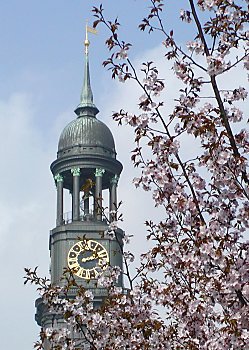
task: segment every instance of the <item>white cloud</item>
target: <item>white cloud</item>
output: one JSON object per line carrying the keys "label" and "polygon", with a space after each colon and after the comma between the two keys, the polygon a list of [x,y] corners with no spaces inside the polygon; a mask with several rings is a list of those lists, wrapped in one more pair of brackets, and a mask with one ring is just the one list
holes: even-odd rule
{"label": "white cloud", "polygon": [[[55,202],[55,195],[48,167],[51,157],[50,151],[44,151],[43,139],[40,133],[33,124],[35,109],[32,105],[32,96],[16,93],[9,97],[8,101],[0,101],[1,145],[0,151],[1,167],[1,180],[0,213],[1,217],[0,234],[0,252],[1,260],[0,271],[2,283],[1,294],[1,315],[3,320],[1,328],[2,333],[1,346],[6,349],[11,345],[13,349],[20,348],[32,348],[31,339],[35,341],[38,330],[31,315],[35,313],[34,302],[37,295],[32,287],[23,287],[24,267],[33,267],[37,265],[41,266],[41,274],[48,274],[48,225],[54,222]],[[25,327],[20,326],[25,323]]]}

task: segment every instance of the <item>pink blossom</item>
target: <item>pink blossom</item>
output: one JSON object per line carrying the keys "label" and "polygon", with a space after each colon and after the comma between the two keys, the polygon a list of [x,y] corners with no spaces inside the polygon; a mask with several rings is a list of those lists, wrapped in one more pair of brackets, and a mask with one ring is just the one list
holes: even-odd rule
{"label": "pink blossom", "polygon": [[208,74],[211,76],[220,74],[225,70],[230,67],[231,64],[230,61],[226,63],[223,57],[219,56],[216,57],[208,56],[207,59],[208,66],[207,69]]}

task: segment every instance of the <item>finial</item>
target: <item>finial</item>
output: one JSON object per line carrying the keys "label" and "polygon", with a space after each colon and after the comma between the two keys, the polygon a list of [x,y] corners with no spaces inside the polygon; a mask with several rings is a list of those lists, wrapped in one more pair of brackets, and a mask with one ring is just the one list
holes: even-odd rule
{"label": "finial", "polygon": [[81,94],[80,103],[76,109],[75,112],[78,116],[79,117],[86,116],[84,115],[91,116],[95,116],[99,111],[93,102],[93,95],[90,82],[89,56],[89,48],[90,42],[88,39],[88,32],[90,32],[97,35],[97,31],[95,29],[88,26],[88,21],[86,21],[86,29],[84,45],[85,45],[85,67],[84,80]]}
{"label": "finial", "polygon": [[88,27],[89,29],[88,24],[88,20],[86,20],[86,24],[85,35],[85,43],[84,41],[85,49],[85,54],[88,55],[88,51],[90,50],[88,50],[90,43],[90,41],[88,39]]}

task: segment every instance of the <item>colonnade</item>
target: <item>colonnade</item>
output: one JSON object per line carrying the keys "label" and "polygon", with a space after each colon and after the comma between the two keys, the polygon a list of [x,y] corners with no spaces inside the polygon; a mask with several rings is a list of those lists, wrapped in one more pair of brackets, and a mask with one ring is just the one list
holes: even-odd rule
{"label": "colonnade", "polygon": [[[103,217],[102,193],[103,187],[102,183],[103,181],[103,176],[106,170],[102,168],[96,168],[95,170],[93,183],[95,184],[94,189],[95,189],[94,193],[88,194],[90,195],[83,196],[83,207],[84,217],[89,217],[90,212],[89,207],[90,206],[89,202],[90,196],[93,196],[93,208],[94,206],[93,214],[94,220],[101,221]],[[72,221],[77,221],[81,220],[80,209],[80,180],[81,170],[78,166],[77,168],[71,168],[72,180],[72,189],[71,193],[72,197]],[[64,181],[63,174],[58,174],[54,176],[56,184],[57,190],[57,209],[56,226],[64,225],[63,212],[64,208],[63,197]],[[117,207],[117,189],[119,177],[118,175],[115,175],[109,179],[109,218],[111,222],[117,218],[115,214]]]}

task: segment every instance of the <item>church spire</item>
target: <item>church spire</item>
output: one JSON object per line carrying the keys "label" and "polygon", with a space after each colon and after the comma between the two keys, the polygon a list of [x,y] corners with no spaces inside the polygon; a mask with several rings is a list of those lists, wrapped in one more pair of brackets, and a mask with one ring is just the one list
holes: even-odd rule
{"label": "church spire", "polygon": [[75,111],[79,118],[80,117],[87,115],[88,116],[95,116],[99,111],[93,102],[93,95],[90,82],[89,56],[89,48],[90,42],[88,39],[88,32],[95,33],[96,33],[96,30],[90,27],[86,24],[86,33],[84,45],[85,45],[85,68],[83,85],[80,99],[80,103],[77,107]]}

